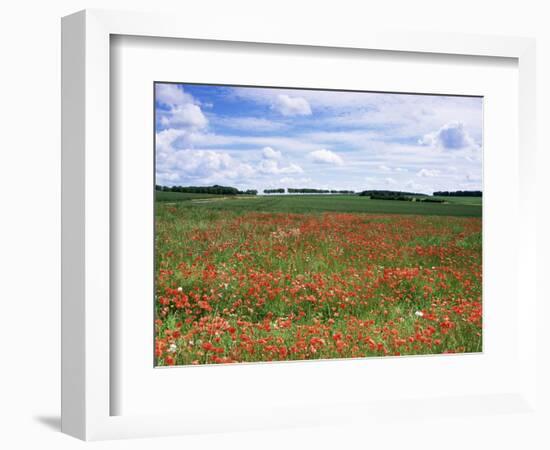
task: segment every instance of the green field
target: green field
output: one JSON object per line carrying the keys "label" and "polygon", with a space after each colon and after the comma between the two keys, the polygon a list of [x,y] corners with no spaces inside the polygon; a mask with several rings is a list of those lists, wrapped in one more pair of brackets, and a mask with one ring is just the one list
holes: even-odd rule
{"label": "green field", "polygon": [[213,198],[221,198],[222,196],[214,194],[189,193],[177,192],[172,192],[156,191],[155,195],[156,200],[160,202],[167,202],[184,201],[200,199]]}
{"label": "green field", "polygon": [[474,205],[481,206],[482,202],[482,197],[456,197],[448,196],[444,197],[440,196],[434,196],[431,198],[443,200],[448,203],[456,204],[469,205]]}
{"label": "green field", "polygon": [[155,211],[155,315],[155,356],[157,365],[177,365],[363,357],[372,356],[482,352],[482,240],[481,199],[451,197],[447,203],[427,203],[414,201],[376,200],[354,195],[308,195],[232,196],[162,192]]}
{"label": "green field", "polygon": [[369,198],[355,195],[275,195],[253,196],[224,196],[209,194],[195,194],[171,192],[156,192],[158,202],[172,202],[186,208],[202,208],[216,210],[227,210],[245,212],[277,212],[300,213],[337,212],[387,214],[401,214],[476,217],[482,217],[482,198],[468,197],[437,197],[445,200],[445,203],[433,203],[387,200],[373,200]]}

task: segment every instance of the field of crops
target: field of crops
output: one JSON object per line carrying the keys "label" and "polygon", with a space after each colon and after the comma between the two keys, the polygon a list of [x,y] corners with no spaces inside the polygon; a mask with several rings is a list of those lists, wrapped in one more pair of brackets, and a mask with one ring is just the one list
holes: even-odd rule
{"label": "field of crops", "polygon": [[191,202],[186,206],[191,206],[198,201],[209,204],[209,208],[234,212],[255,211],[272,212],[309,213],[334,212],[399,214],[430,215],[443,215],[477,217],[481,217],[481,198],[455,197],[433,197],[443,199],[446,203],[433,203],[407,202],[391,200],[371,200],[367,197],[363,197],[355,195],[278,195],[256,196],[224,196],[208,194],[195,194],[172,192],[156,192],[157,202],[175,203],[184,202]]}
{"label": "field of crops", "polygon": [[157,202],[167,202],[182,201],[202,199],[213,198],[219,198],[220,196],[213,194],[192,193],[172,192],[155,191],[155,198]]}
{"label": "field of crops", "polygon": [[227,197],[213,196],[172,198],[165,196],[156,203],[156,360],[158,365],[174,365],[340,358],[393,355],[477,352],[482,351],[482,303],[481,201],[452,199],[447,203],[427,203],[378,200],[346,195]]}

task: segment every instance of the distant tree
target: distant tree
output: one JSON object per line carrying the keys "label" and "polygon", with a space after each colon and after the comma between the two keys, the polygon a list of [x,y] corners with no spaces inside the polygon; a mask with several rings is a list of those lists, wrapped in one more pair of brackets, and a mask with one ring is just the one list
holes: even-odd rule
{"label": "distant tree", "polygon": [[428,195],[424,194],[411,192],[400,191],[384,190],[366,190],[359,193],[358,195],[363,196],[368,196],[372,198],[372,196],[381,197],[395,197],[412,196],[417,197],[422,196],[424,197]]}
{"label": "distant tree", "polygon": [[413,197],[410,196],[398,195],[399,194],[389,195],[371,194],[369,197],[374,200],[387,200],[408,201],[413,201]]}
{"label": "distant tree", "polygon": [[285,193],[285,189],[283,188],[279,188],[275,189],[264,189],[263,192],[265,194],[281,194]]}
{"label": "distant tree", "polygon": [[355,192],[351,190],[335,190],[307,188],[287,188],[288,193],[295,194],[354,194]]}
{"label": "distant tree", "polygon": [[236,195],[240,192],[237,188],[226,186],[215,185],[211,186],[174,186],[170,187],[162,186],[156,186],[156,189],[170,192],[193,193],[205,194],[226,195]]}
{"label": "distant tree", "polygon": [[332,193],[330,192],[332,191],[323,189],[303,188],[287,188],[288,193],[310,194],[325,194]]}
{"label": "distant tree", "polygon": [[438,199],[430,197],[427,197],[425,198],[418,200],[422,202],[437,203],[442,203],[445,201],[441,199]]}
{"label": "distant tree", "polygon": [[437,191],[432,194],[435,196],[439,196],[460,197],[482,197],[482,191],[476,190],[478,191],[466,191],[460,190],[458,191]]}

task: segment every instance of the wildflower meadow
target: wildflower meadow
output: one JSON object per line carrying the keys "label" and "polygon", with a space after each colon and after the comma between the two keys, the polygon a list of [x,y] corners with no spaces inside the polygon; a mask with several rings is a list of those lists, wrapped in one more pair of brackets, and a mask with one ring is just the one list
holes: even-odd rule
{"label": "wildflower meadow", "polygon": [[[274,361],[476,352],[482,351],[482,279],[481,216],[390,214],[336,211],[340,198],[311,197],[307,200],[321,209],[300,213],[283,211],[292,207],[292,197],[277,196],[268,198],[215,199],[156,203],[156,360],[158,365],[179,365]],[[379,206],[376,200],[357,198],[366,208]],[[448,205],[433,205],[433,213],[445,213]],[[479,207],[469,205],[470,213],[477,214]]]}

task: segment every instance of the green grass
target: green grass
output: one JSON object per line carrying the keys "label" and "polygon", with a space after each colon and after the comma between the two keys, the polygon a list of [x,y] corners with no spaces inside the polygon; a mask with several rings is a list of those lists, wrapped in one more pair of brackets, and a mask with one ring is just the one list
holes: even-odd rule
{"label": "green grass", "polygon": [[439,199],[443,200],[448,203],[452,204],[467,205],[482,206],[482,197],[462,197],[440,196],[434,196],[433,199]]}
{"label": "green grass", "polygon": [[[467,198],[445,197],[446,203],[432,203],[386,200],[371,200],[370,198],[352,195],[280,195],[258,196],[238,196],[234,197],[205,194],[194,194],[163,192],[157,192],[157,201],[164,202],[181,202],[180,207],[209,209],[218,211],[225,210],[243,213],[248,212],[316,213],[325,212],[369,213],[378,214],[402,214],[471,217],[481,217],[482,213],[481,198]],[[209,200],[201,202],[189,200]]]}
{"label": "green grass", "polygon": [[199,199],[217,198],[224,197],[219,195],[211,194],[190,193],[174,192],[170,192],[156,191],[155,197],[157,201],[162,202],[168,202],[187,201]]}
{"label": "green grass", "polygon": [[156,314],[156,360],[159,365],[202,364],[247,361],[293,360],[452,352],[476,352],[482,350],[481,321],[481,223],[482,207],[480,198],[444,197],[445,203],[376,200],[355,195],[285,195],[235,196],[158,192],[155,218]]}
{"label": "green grass", "polygon": [[[481,219],[463,211],[481,213],[481,205],[441,204],[377,200],[347,195],[242,197],[209,196],[194,200],[158,203],[156,209],[156,308],[157,364],[205,364],[215,362],[258,361],[377,356],[388,354],[429,354],[449,351],[473,352],[482,350],[481,321]],[[178,306],[177,301],[183,297],[189,303]],[[398,210],[401,214],[377,215]],[[220,354],[203,345],[212,345]]]}

